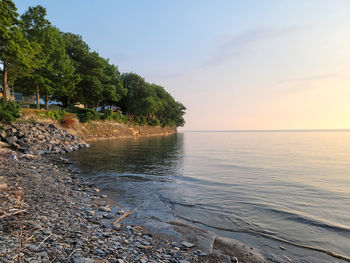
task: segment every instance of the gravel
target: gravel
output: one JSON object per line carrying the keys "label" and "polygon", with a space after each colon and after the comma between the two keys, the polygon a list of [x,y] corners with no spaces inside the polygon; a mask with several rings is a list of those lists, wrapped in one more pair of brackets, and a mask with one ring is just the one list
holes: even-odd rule
{"label": "gravel", "polygon": [[[109,214],[111,210],[104,195],[98,193],[76,175],[68,170],[64,161],[59,159],[55,162],[47,157],[22,154],[17,154],[17,160],[8,160],[8,154],[0,154],[0,183],[4,189],[0,193],[0,262],[12,262],[77,262],[143,262],[206,262],[203,252],[197,249],[192,249],[195,245],[184,241],[171,242],[165,238],[154,238],[150,233],[146,233],[140,226],[133,226],[116,223],[112,224],[114,216]],[[11,215],[14,211],[19,213]]]}

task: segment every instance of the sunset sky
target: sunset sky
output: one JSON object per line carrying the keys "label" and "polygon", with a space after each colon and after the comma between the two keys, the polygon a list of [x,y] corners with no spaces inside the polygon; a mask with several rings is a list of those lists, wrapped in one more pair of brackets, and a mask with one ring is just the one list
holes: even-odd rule
{"label": "sunset sky", "polygon": [[138,0],[103,0],[95,1],[77,0],[71,1],[15,0],[19,12],[23,13],[28,7],[40,4],[47,8],[49,20],[61,30],[81,34],[89,46],[118,66],[121,72],[136,72],[147,80],[164,86],[173,96],[187,107],[186,124],[183,130],[275,129],[315,129],[350,128],[350,1],[346,0],[214,0]]}

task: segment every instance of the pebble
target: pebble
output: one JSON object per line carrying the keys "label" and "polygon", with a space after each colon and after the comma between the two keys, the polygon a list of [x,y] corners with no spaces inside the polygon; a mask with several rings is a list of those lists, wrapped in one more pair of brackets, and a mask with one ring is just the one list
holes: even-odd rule
{"label": "pebble", "polygon": [[124,214],[126,212],[122,209],[119,209],[119,211],[117,213],[120,215]]}
{"label": "pebble", "polygon": [[190,243],[186,241],[182,241],[184,242],[181,242],[182,245],[187,248],[191,248],[194,247],[194,244]]}
{"label": "pebble", "polygon": [[113,230],[120,230],[121,228],[121,224],[117,223],[113,223],[112,226]]}
{"label": "pebble", "polygon": [[[198,250],[194,251],[188,250],[196,245],[186,241],[170,243],[168,239],[157,237],[155,240],[140,227],[116,223],[112,224],[104,219],[114,219],[114,215],[104,199],[89,185],[67,170],[67,163],[54,156],[36,156],[18,154],[18,161],[0,159],[0,178],[1,184],[6,184],[6,189],[0,191],[0,198],[6,202],[0,209],[22,206],[15,199],[2,199],[7,188],[15,189],[16,187],[25,194],[23,209],[27,209],[27,213],[21,214],[21,222],[31,236],[23,251],[23,262],[50,262],[55,258],[55,262],[66,262],[83,263],[102,262],[131,263],[135,262],[148,263],[155,262],[172,263],[203,262],[208,254]],[[4,221],[4,225],[0,225],[0,262],[13,262],[14,257],[18,256],[18,237],[12,225],[7,225],[10,221]],[[121,208],[119,214],[126,213]],[[89,201],[94,197],[96,201]],[[13,204],[11,200],[15,200]]]}
{"label": "pebble", "polygon": [[37,247],[37,246],[32,244],[28,244],[27,247],[28,250],[32,252],[38,252]]}
{"label": "pebble", "polygon": [[111,214],[107,214],[107,215],[102,216],[107,219],[113,219],[116,217]]}
{"label": "pebble", "polygon": [[94,260],[89,258],[77,257],[78,258],[74,258],[73,261],[75,263],[94,263]]}
{"label": "pebble", "polygon": [[112,209],[106,206],[100,206],[99,209],[99,211],[106,212],[110,212],[111,210]]}

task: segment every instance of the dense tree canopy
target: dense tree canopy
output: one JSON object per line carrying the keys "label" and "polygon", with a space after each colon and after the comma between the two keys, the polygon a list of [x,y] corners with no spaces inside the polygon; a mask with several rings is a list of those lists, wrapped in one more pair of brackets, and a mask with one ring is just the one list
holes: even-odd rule
{"label": "dense tree canopy", "polygon": [[5,96],[9,97],[9,84],[25,95],[36,95],[37,107],[40,107],[40,99],[44,100],[47,108],[50,101],[60,102],[65,108],[72,108],[78,103],[83,104],[85,108],[90,108],[103,111],[108,107],[114,106],[139,123],[150,123],[154,125],[173,126],[184,126],[184,116],[186,108],[178,102],[161,86],[148,83],[140,76],[134,73],[120,73],[117,67],[94,51],[90,50],[88,44],[83,41],[81,36],[75,34],[62,32],[50,23],[46,17],[46,9],[41,6],[30,7],[19,19],[14,3],[10,0],[0,0],[0,60],[2,64],[2,70],[3,75],[2,82],[5,89]]}
{"label": "dense tree canopy", "polygon": [[[5,98],[9,98],[8,75],[10,68],[16,68],[20,71],[28,67],[28,62],[32,52],[31,48],[27,39],[23,35],[21,28],[21,24],[18,18],[17,10],[15,4],[10,0],[1,0],[0,3],[0,59],[2,66],[4,93]],[[13,76],[17,74],[12,69]],[[12,80],[16,79],[12,76]]]}

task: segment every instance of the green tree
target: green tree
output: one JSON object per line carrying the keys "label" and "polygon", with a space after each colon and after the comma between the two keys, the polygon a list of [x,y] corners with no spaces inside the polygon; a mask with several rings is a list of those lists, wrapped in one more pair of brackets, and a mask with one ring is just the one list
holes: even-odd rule
{"label": "green tree", "polygon": [[180,103],[175,101],[175,99],[159,85],[147,83],[142,77],[134,73],[127,73],[122,75],[123,86],[127,89],[128,93],[120,102],[123,111],[134,116],[140,116],[148,119],[152,123],[157,123],[158,120],[163,126],[183,126],[185,122],[183,118],[186,108]]}
{"label": "green tree", "polygon": [[63,103],[64,107],[71,107],[75,104],[80,101],[81,94],[79,84],[82,79],[82,75],[84,75],[84,66],[83,64],[85,59],[89,54],[89,46],[83,41],[81,36],[71,33],[62,33],[62,37],[64,42],[66,53],[70,59],[74,70],[72,77],[74,81],[70,81],[68,84],[61,87],[61,90],[56,90],[53,98]]}
{"label": "green tree", "polygon": [[41,45],[41,52],[37,54],[36,59],[39,66],[34,69],[31,74],[26,77],[23,82],[27,84],[23,88],[22,92],[28,95],[36,94],[37,108],[40,108],[40,87],[44,87],[44,86],[49,84],[50,80],[44,77],[43,70],[48,60],[50,49],[46,46],[48,39],[49,34],[48,29],[50,26],[50,22],[46,18],[46,9],[41,6],[37,6],[33,7],[29,7],[27,11],[21,16],[24,26],[24,33],[26,38],[33,44]]}
{"label": "green tree", "polygon": [[79,66],[79,71],[81,80],[77,86],[77,90],[79,102],[84,104],[93,107],[97,108],[100,101],[103,90],[103,82],[106,78],[104,71],[106,66],[105,60],[99,56],[97,52],[89,52],[83,57]]}
{"label": "green tree", "polygon": [[135,115],[145,115],[143,109],[144,106],[147,106],[147,103],[145,101],[141,102],[142,99],[146,99],[149,95],[150,88],[149,90],[148,85],[144,79],[140,76],[134,73],[123,73],[121,79],[122,79],[123,87],[127,89],[127,95],[122,99],[120,103],[122,110],[128,113]]}
{"label": "green tree", "polygon": [[104,109],[104,106],[108,106],[117,105],[117,104],[127,93],[127,89],[123,87],[121,79],[121,76],[117,66],[111,64],[110,65],[108,60],[106,60],[106,66],[104,72],[105,76],[105,80],[103,82],[103,88],[100,99]]}
{"label": "green tree", "polygon": [[40,94],[44,94],[43,98],[47,109],[50,100],[54,98],[67,96],[70,97],[74,95],[75,89],[75,84],[78,78],[74,73],[74,67],[69,57],[66,52],[65,41],[61,32],[46,19],[46,9],[41,6],[34,7],[30,7],[22,16],[25,30],[24,31],[27,38],[34,44],[40,45],[42,51],[36,55],[37,66],[32,72],[25,77],[22,83],[26,83],[22,88],[24,93],[30,95],[36,93],[37,108],[40,108]]}
{"label": "green tree", "polygon": [[50,26],[45,31],[45,35],[46,35],[44,44],[47,51],[47,58],[45,66],[41,69],[42,76],[48,80],[47,85],[43,85],[41,91],[44,95],[44,100],[48,110],[48,101],[57,96],[65,96],[69,97],[74,92],[75,88],[75,84],[77,81],[77,77],[74,73],[74,68],[70,59],[66,53],[65,43],[62,37],[61,33],[57,28]]}
{"label": "green tree", "polygon": [[8,77],[9,69],[12,65],[16,65],[18,67],[28,67],[28,60],[26,54],[31,54],[31,48],[27,40],[23,35],[21,29],[21,25],[18,16],[17,10],[15,4],[10,0],[1,0],[0,3],[0,60],[2,64],[3,81],[4,89],[4,95],[5,99],[9,99],[9,94]]}

